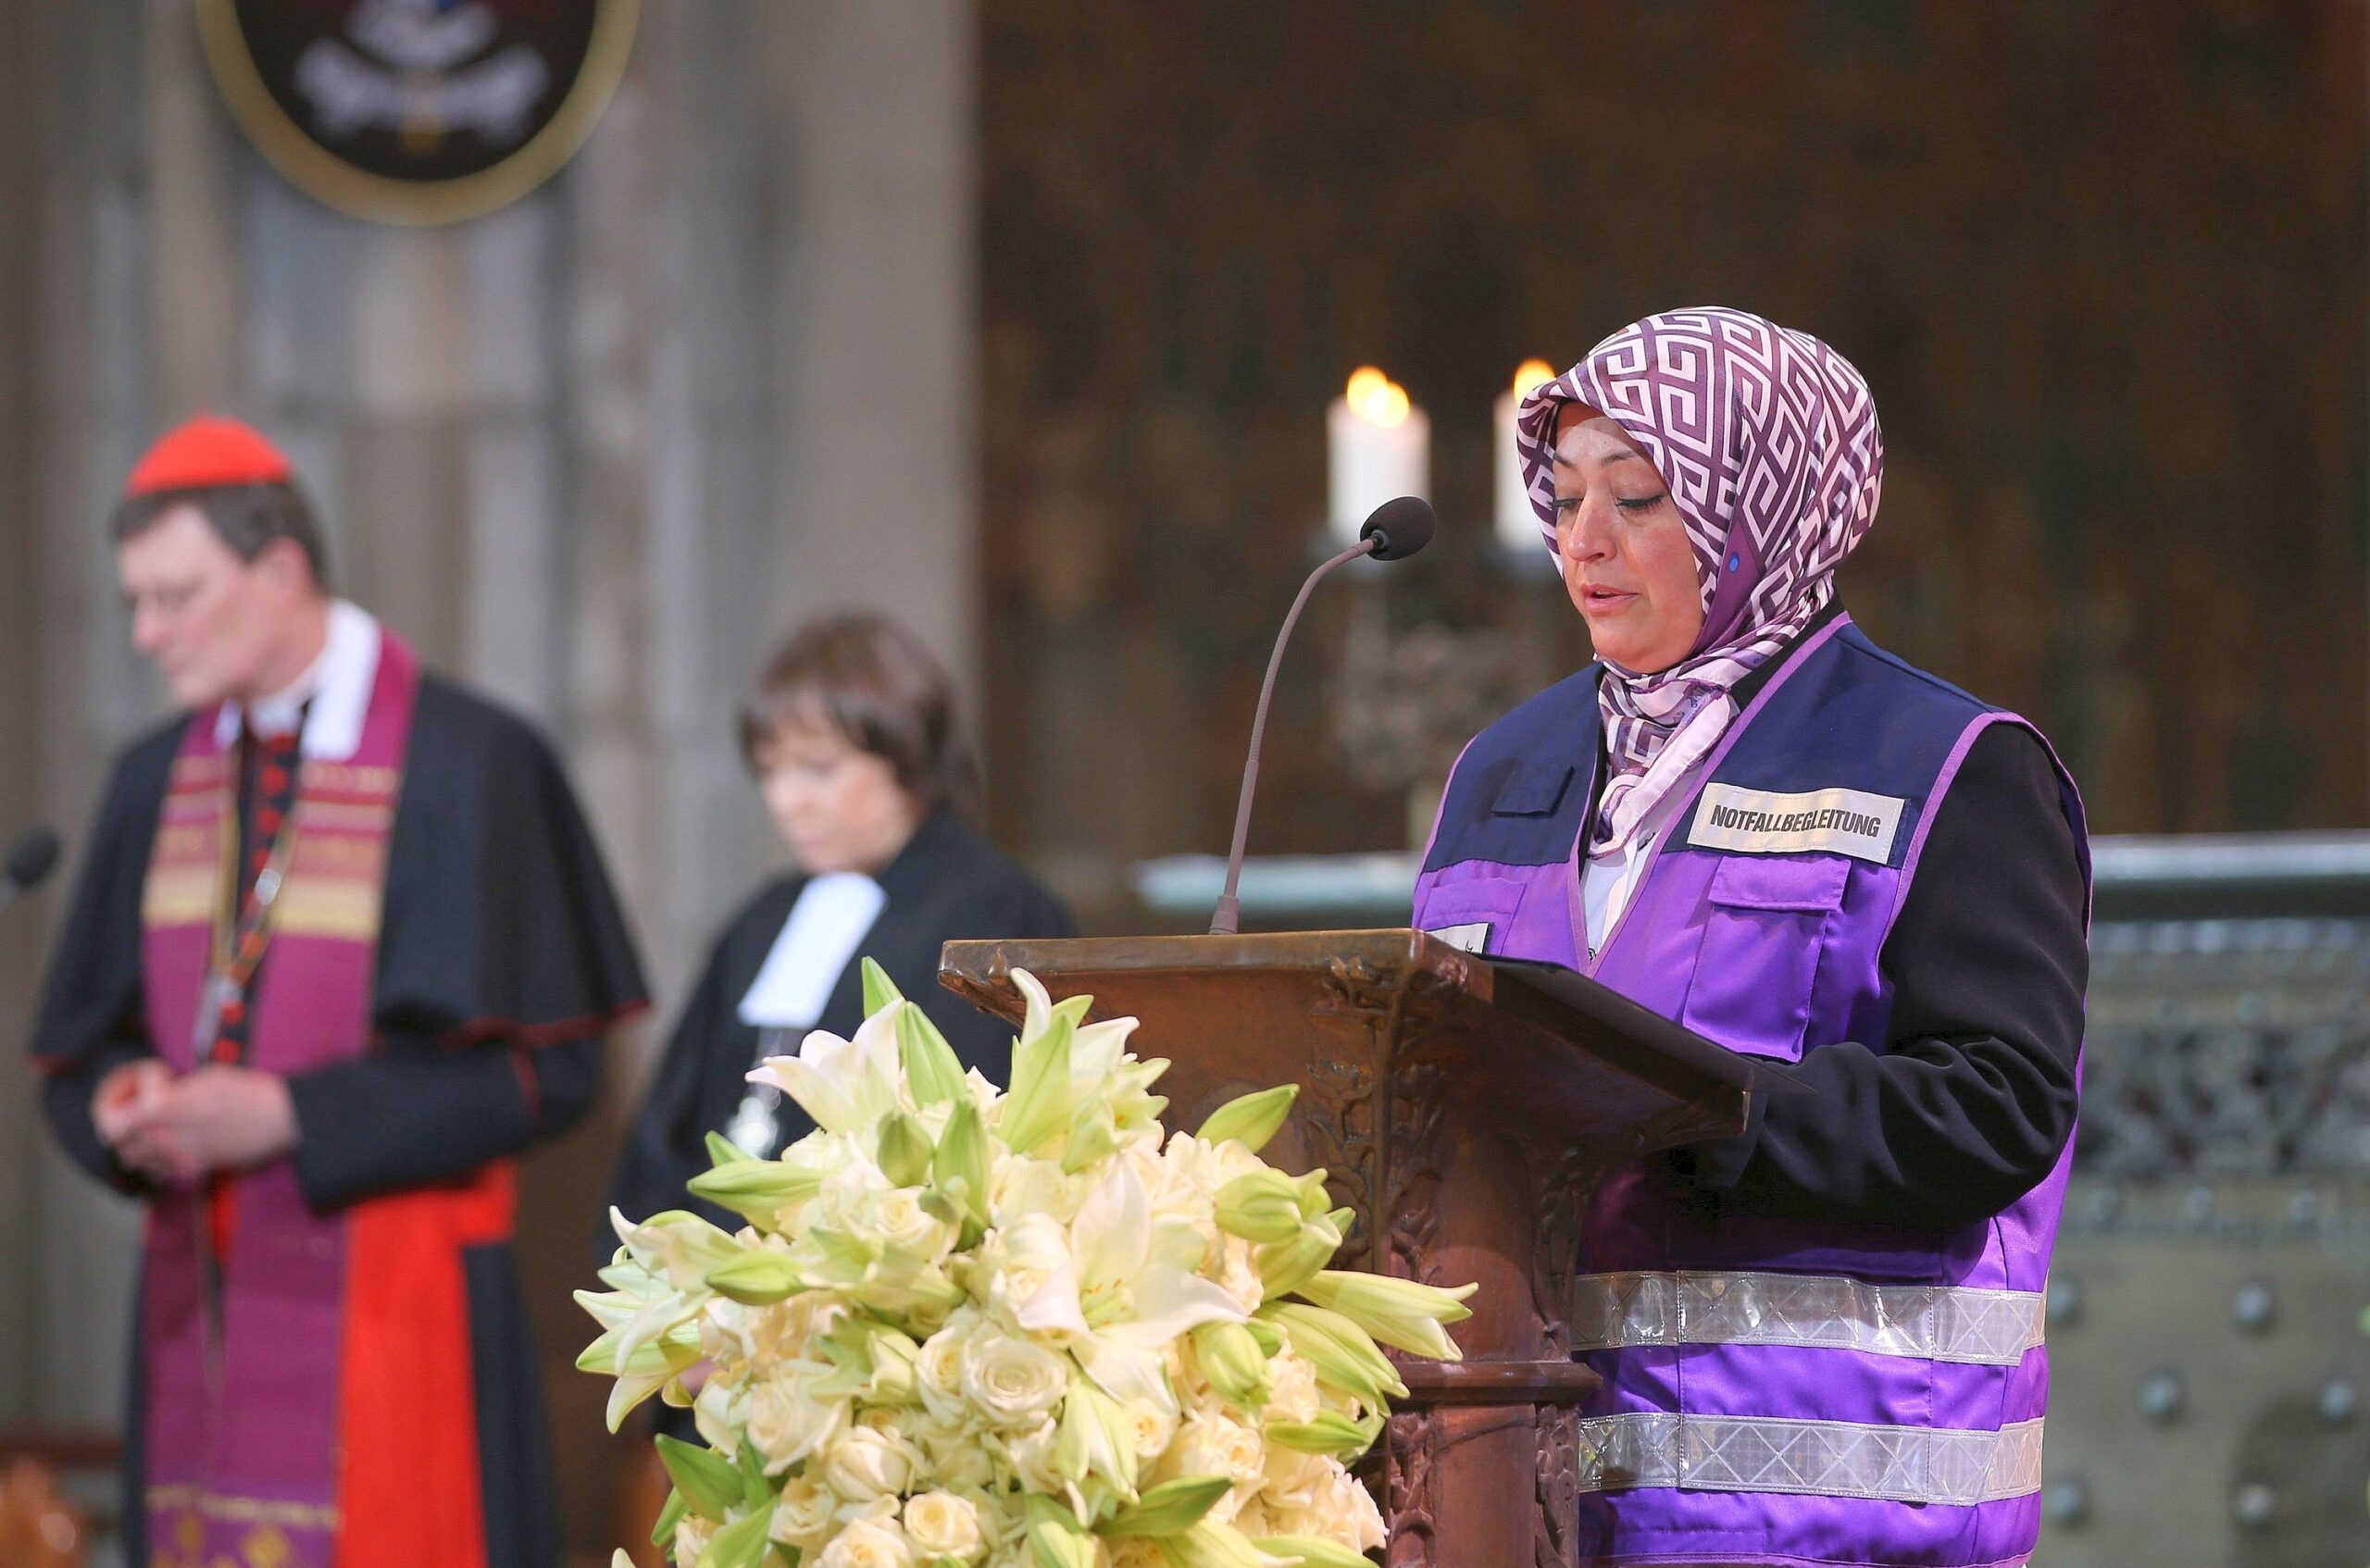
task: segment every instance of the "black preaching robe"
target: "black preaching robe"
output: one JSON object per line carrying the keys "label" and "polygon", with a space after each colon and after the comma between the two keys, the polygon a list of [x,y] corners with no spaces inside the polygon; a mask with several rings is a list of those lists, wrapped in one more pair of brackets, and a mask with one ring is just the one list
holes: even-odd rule
{"label": "black preaching robe", "polygon": [[[953,940],[1060,938],[1075,933],[1066,910],[1042,885],[946,809],[928,815],[892,863],[876,876],[887,901],[856,952],[878,962],[899,989],[937,1024],[965,1065],[1001,1084],[1008,1074],[1012,1026],[972,1006],[938,983],[942,945]],[[709,1166],[705,1135],[725,1129],[746,1090],[745,1076],[756,1063],[761,1031],[739,1018],[738,1010],[807,880],[792,875],[764,887],[725,927],[676,1027],[643,1106],[629,1134],[610,1197],[631,1220],[688,1206],[731,1228],[743,1223],[728,1212],[689,1197],[684,1184]],[[850,1038],[863,1018],[860,964],[853,959],[838,977],[817,1027]],[[784,1148],[814,1126],[795,1102],[784,1098],[777,1113]],[[605,1230],[599,1251],[605,1258],[615,1244]],[[800,1030],[782,1045],[794,1052]]]}
{"label": "black preaching robe", "polygon": [[[456,1178],[573,1126],[592,1105],[607,1026],[645,1004],[635,952],[597,851],[556,759],[529,725],[447,680],[420,676],[389,845],[372,1004],[373,1048],[360,1057],[287,1078],[301,1139],[292,1163],[306,1201],[323,1213],[374,1195]],[[143,736],[118,762],[92,831],[73,902],[56,943],[32,1040],[49,1123],[68,1152],[90,1173],[130,1193],[142,1188],[98,1139],[89,1109],[95,1086],[113,1067],[154,1052],[143,1020],[142,896],[170,765],[188,720],[184,715]],[[507,1242],[486,1242],[464,1253],[489,1568],[555,1565],[560,1561],[546,1434],[525,1312]],[[126,1562],[144,1562],[138,1379],[127,1424]]]}

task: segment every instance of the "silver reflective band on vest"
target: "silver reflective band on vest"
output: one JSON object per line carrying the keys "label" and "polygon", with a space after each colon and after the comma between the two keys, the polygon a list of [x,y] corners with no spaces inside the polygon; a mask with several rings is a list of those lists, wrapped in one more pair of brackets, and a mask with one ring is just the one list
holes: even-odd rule
{"label": "silver reflective band on vest", "polygon": [[1825,1348],[1977,1364],[2014,1365],[2043,1338],[2045,1298],[2042,1293],[1925,1286],[1880,1286],[1844,1276],[1755,1272],[1629,1272],[1581,1276],[1575,1280],[1570,1325],[1574,1350],[1706,1343]]}
{"label": "silver reflective band on vest", "polygon": [[1585,1492],[1645,1487],[1786,1493],[1965,1506],[2028,1495],[2040,1488],[2042,1420],[2015,1423],[1996,1431],[1861,1425],[1841,1422],[1640,1412],[1578,1421],[1578,1487]]}

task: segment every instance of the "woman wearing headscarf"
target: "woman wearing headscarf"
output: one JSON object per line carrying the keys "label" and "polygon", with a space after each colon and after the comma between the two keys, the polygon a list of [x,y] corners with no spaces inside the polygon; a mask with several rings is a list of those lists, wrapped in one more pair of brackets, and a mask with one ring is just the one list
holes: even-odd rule
{"label": "woman wearing headscarf", "polygon": [[1835,603],[1833,575],[1876,516],[1883,443],[1868,386],[1841,355],[1808,335],[1730,308],[1658,314],[1621,330],[1521,405],[1519,445],[1530,494],[1598,661],[1509,713],[1470,743],[1453,775],[1416,891],[1416,923],[1480,952],[1564,963],[1767,1067],[1744,1132],[1620,1167],[1590,1200],[1571,1327],[1575,1352],[1604,1379],[1580,1420],[1580,1553],[1594,1562],[1997,1565],[2026,1562],[2038,1537],[2040,1437],[2047,1386],[2042,1294],[2071,1155],[2086,969],[2089,854],[2077,790],[2036,729],[1876,648]]}

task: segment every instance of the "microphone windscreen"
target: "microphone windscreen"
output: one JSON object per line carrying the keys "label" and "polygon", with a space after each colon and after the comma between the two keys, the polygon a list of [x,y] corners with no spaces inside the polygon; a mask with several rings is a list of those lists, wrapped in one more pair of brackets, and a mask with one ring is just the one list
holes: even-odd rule
{"label": "microphone windscreen", "polygon": [[11,845],[0,874],[9,883],[20,889],[30,889],[39,883],[54,869],[60,853],[60,841],[56,832],[44,826],[25,830]]}
{"label": "microphone windscreen", "polygon": [[1382,561],[1403,560],[1421,550],[1433,538],[1437,516],[1430,504],[1419,496],[1403,495],[1384,503],[1370,515],[1360,529],[1360,538],[1376,541],[1371,558]]}

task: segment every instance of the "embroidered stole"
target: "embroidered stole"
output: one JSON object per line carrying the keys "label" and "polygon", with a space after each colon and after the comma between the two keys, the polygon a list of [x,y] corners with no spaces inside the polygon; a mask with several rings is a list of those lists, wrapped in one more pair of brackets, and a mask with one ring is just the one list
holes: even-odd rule
{"label": "embroidered stole", "polygon": [[[512,1173],[500,1163],[469,1182],[368,1199],[328,1214],[310,1211],[286,1159],[220,1179],[212,1226],[205,1190],[163,1192],[150,1203],[140,1301],[147,1537],[153,1568],[385,1568],[427,1562],[484,1568],[463,1246],[509,1235]],[[245,1002],[251,1067],[293,1076],[352,1060],[367,1052],[388,850],[419,674],[412,650],[392,632],[384,637],[359,745],[346,763],[304,760],[267,954]],[[193,716],[171,772],[143,894],[143,983],[148,1038],[177,1072],[197,1065],[207,993],[245,877],[238,875],[238,754],[218,743],[216,711]]]}

